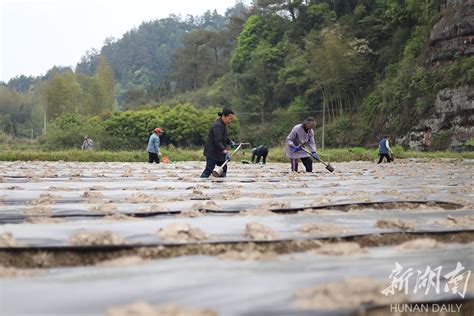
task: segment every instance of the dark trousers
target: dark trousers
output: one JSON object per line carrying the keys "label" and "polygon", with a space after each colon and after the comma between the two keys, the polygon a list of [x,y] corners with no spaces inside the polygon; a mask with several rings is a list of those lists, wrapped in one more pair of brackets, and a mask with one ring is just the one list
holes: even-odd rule
{"label": "dark trousers", "polygon": [[[266,158],[268,154],[267,152],[267,154],[259,155],[257,155],[253,154],[252,157],[252,162],[259,163],[261,158],[263,158],[263,164],[266,164]],[[256,161],[255,159],[256,157]]]}
{"label": "dark trousers", "polygon": [[[207,158],[206,162],[206,166],[200,177],[203,178],[209,178],[216,165],[221,167],[224,162],[225,161],[218,161],[211,159]],[[223,172],[222,177],[226,177],[227,169],[227,163],[223,168]]]}
{"label": "dark trousers", "polygon": [[379,157],[378,164],[382,163],[384,156],[389,164],[391,162],[391,158],[389,154],[379,154]]}
{"label": "dark trousers", "polygon": [[[310,157],[303,157],[305,158],[301,158],[301,160],[304,166],[305,166],[306,172],[312,172],[312,161]],[[291,159],[291,170],[297,172],[298,170],[298,159]]]}
{"label": "dark trousers", "polygon": [[149,158],[148,162],[151,163],[156,162],[158,164],[160,163],[158,154],[156,153],[154,153],[148,152],[149,156]]}

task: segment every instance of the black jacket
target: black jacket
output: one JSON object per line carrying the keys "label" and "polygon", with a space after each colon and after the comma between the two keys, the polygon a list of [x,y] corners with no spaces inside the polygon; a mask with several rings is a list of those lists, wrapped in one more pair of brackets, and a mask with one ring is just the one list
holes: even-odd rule
{"label": "black jacket", "polygon": [[256,156],[264,156],[268,155],[268,147],[265,145],[260,145],[252,150],[252,154]]}
{"label": "black jacket", "polygon": [[225,154],[222,152],[226,149],[226,145],[230,143],[227,132],[227,128],[220,118],[214,122],[209,131],[207,140],[204,149],[204,156],[210,159],[218,161],[225,161]]}

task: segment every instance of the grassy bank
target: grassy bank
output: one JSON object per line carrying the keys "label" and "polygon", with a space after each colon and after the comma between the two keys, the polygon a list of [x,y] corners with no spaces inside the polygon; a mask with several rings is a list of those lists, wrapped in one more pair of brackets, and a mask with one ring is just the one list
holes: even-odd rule
{"label": "grassy bank", "polygon": [[[4,150],[0,150],[0,161],[31,161],[35,160],[48,161],[54,161],[105,162],[146,162],[148,158],[148,154],[143,151],[87,151],[75,150],[53,151],[31,150]],[[353,148],[341,148],[339,149],[329,149],[319,152],[322,159],[331,162],[354,161],[360,160],[367,161],[371,161],[377,158],[377,149]],[[412,158],[459,158],[474,159],[474,152],[419,152],[405,151],[400,147],[396,147],[394,150],[395,159]],[[200,161],[204,160],[202,149],[178,149],[171,147],[161,149],[164,157],[168,157],[170,161]],[[282,148],[271,148],[267,160],[271,162],[289,162],[285,156]],[[236,155],[234,160],[251,160],[251,153],[250,149],[244,149]]]}

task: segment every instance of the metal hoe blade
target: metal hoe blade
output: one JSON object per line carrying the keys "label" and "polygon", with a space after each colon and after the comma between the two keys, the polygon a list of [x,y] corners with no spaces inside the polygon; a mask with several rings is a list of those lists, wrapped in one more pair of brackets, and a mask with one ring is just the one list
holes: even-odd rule
{"label": "metal hoe blade", "polygon": [[305,151],[307,153],[317,161],[325,165],[326,169],[327,170],[332,173],[335,169],[330,163],[326,163],[319,158],[317,158],[314,156],[312,154],[309,150],[304,147],[301,147],[303,151]]}
{"label": "metal hoe blade", "polygon": [[[214,170],[212,171],[212,175],[215,177],[222,177],[222,176],[224,169],[223,169],[225,165],[229,162],[229,159],[228,159],[220,166],[215,166]],[[249,143],[240,143],[236,149],[234,150],[230,156],[232,158],[237,151],[243,146],[250,145]]]}

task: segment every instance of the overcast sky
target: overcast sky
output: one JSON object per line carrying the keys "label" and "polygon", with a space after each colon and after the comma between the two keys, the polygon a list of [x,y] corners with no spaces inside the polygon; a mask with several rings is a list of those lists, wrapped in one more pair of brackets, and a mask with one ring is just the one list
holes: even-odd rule
{"label": "overcast sky", "polygon": [[207,10],[217,10],[219,14],[223,15],[227,9],[235,4],[237,0],[0,0],[0,81],[7,81],[13,77],[21,75],[44,75],[53,65],[74,67],[87,50],[93,48],[100,49],[105,39],[111,36],[119,39],[126,31],[139,26],[142,22],[166,17],[173,13],[184,17],[188,14],[194,15],[201,15]]}

